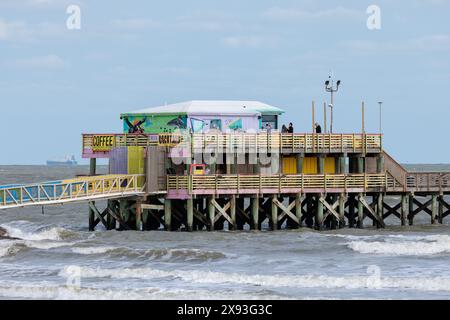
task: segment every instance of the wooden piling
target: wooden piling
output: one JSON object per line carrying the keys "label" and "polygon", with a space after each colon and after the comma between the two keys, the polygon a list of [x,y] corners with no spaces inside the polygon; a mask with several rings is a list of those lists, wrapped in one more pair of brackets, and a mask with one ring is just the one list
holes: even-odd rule
{"label": "wooden piling", "polygon": [[435,194],[432,195],[431,210],[431,224],[435,224],[438,212],[438,208],[437,199],[438,196]]}
{"label": "wooden piling", "polygon": [[297,193],[295,199],[295,214],[298,220],[298,227],[301,227],[302,223],[302,204],[301,193]]}
{"label": "wooden piling", "polygon": [[232,223],[231,225],[230,223],[230,229],[232,230],[236,230],[237,228],[236,209],[236,195],[232,195],[230,199],[230,216]]}
{"label": "wooden piling", "polygon": [[443,200],[444,202],[444,198],[441,194],[438,199],[438,221],[441,225],[443,222],[444,207]]}
{"label": "wooden piling", "polygon": [[345,226],[345,194],[343,193],[342,192],[339,196],[339,218],[340,216],[339,227],[341,228]]}
{"label": "wooden piling", "polygon": [[186,200],[186,204],[187,220],[187,231],[192,232],[193,230],[193,200],[194,199],[190,198]]}
{"label": "wooden piling", "polygon": [[135,215],[136,230],[140,231],[141,229],[142,231],[142,211],[141,202],[139,199],[137,202],[136,200]]}
{"label": "wooden piling", "polygon": [[110,211],[114,211],[114,201],[112,200],[108,200],[107,203],[108,210],[107,219],[108,230],[115,230],[116,228],[116,221],[114,217],[110,214]]}
{"label": "wooden piling", "polygon": [[251,208],[252,222],[250,227],[254,230],[258,230],[259,228],[259,197],[257,196],[251,198]]}
{"label": "wooden piling", "polygon": [[277,200],[277,196],[275,195],[274,194],[272,198],[271,209],[271,216],[272,226],[272,230],[277,230],[278,224],[278,208],[276,204],[275,200]]}
{"label": "wooden piling", "polygon": [[406,221],[408,217],[409,213],[408,196],[404,194],[402,194],[401,199],[401,225],[404,226],[406,225]]}
{"label": "wooden piling", "polygon": [[[94,231],[95,229],[95,213],[93,209],[89,206],[89,231]],[[94,205],[95,205],[95,202],[91,201],[88,203]]]}
{"label": "wooden piling", "polygon": [[323,204],[320,200],[322,196],[321,194],[317,196],[316,203],[316,213],[315,220],[316,229],[321,230],[323,227],[324,207]]}
{"label": "wooden piling", "polygon": [[414,215],[413,217],[414,203],[414,197],[411,193],[409,196],[409,200],[408,201],[409,207],[408,222],[411,227],[413,224]]}
{"label": "wooden piling", "polygon": [[[376,211],[378,216],[381,222],[383,219],[383,215],[384,211],[383,208],[383,194],[381,193],[379,193],[377,197],[377,211]],[[381,228],[382,227],[378,221],[376,224],[377,228]]]}
{"label": "wooden piling", "polygon": [[172,200],[168,199],[165,199],[164,202],[164,216],[165,230],[167,231],[171,231],[172,229],[171,222],[172,224]]}
{"label": "wooden piling", "polygon": [[208,219],[210,223],[210,231],[214,231],[215,219],[215,208],[212,201],[213,200],[212,196],[210,199],[209,197],[207,202],[208,210]]}
{"label": "wooden piling", "polygon": [[364,206],[362,201],[361,200],[364,196],[361,192],[358,196],[358,225],[357,223],[358,228],[364,228],[364,221],[363,223],[364,217]]}

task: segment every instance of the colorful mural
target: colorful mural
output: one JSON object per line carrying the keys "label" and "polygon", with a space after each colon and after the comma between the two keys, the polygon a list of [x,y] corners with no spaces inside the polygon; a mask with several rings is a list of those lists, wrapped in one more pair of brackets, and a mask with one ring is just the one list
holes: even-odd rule
{"label": "colorful mural", "polygon": [[175,116],[157,115],[155,116],[130,116],[124,117],[123,126],[124,133],[169,133],[173,132],[178,129],[186,129],[187,126],[186,121],[186,116]]}

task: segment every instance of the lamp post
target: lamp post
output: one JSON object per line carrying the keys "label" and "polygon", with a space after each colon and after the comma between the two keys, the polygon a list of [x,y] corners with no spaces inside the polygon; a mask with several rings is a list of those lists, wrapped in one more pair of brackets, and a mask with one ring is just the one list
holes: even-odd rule
{"label": "lamp post", "polygon": [[334,85],[334,81],[330,75],[328,80],[325,81],[325,90],[331,94],[331,98],[329,106],[331,110],[330,129],[330,133],[333,133],[333,117],[334,99],[333,101],[334,96],[334,92],[337,92],[341,83],[340,79],[336,82],[336,86]]}
{"label": "lamp post", "polygon": [[382,106],[383,102],[381,101],[378,102],[379,106],[379,132],[381,135],[382,131]]}

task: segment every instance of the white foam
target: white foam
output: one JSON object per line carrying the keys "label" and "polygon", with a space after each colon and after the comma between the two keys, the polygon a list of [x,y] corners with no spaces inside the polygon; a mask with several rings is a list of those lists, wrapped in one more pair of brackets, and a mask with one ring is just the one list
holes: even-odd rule
{"label": "white foam", "polygon": [[72,248],[71,251],[77,254],[87,255],[96,254],[102,254],[118,249],[118,247],[80,247],[76,248]]}
{"label": "white foam", "polygon": [[65,286],[48,284],[36,285],[25,285],[12,283],[10,284],[4,284],[0,285],[0,297],[20,298],[43,299],[54,299],[69,300],[73,299],[92,300],[119,300],[166,299],[215,299],[219,300],[236,299],[281,299],[281,296],[271,295],[260,296],[256,294],[250,294],[242,292],[221,292],[202,290],[167,289],[155,287],[151,287],[140,289],[106,289]]}
{"label": "white foam", "polygon": [[385,241],[352,241],[346,244],[348,247],[354,251],[366,254],[400,255],[423,256],[447,253],[450,253],[450,237],[446,235],[433,235],[431,236],[422,236],[410,237],[400,240],[387,238]]}
{"label": "white foam", "polygon": [[19,249],[14,246],[14,243],[3,241],[1,241],[0,244],[0,257],[5,257],[16,253],[18,250]]}
{"label": "white foam", "polygon": [[48,229],[43,230],[36,232],[29,232],[13,227],[7,226],[3,226],[7,232],[10,237],[19,238],[19,239],[35,241],[44,240],[61,240],[63,232],[68,232],[64,229],[59,227],[55,227]]}
{"label": "white foam", "polygon": [[[163,270],[147,268],[141,268],[107,269],[83,267],[80,270],[82,278],[103,277],[118,279],[134,278],[141,279],[151,279],[168,277],[185,281],[190,283],[209,284],[226,284],[251,285],[269,287],[321,288],[340,289],[409,289],[423,291],[450,291],[450,277],[383,277],[375,279],[368,274],[349,276],[305,275],[284,275],[280,274],[275,276],[270,275],[227,273],[198,270]],[[67,278],[69,274],[66,270],[62,270],[59,275]]]}

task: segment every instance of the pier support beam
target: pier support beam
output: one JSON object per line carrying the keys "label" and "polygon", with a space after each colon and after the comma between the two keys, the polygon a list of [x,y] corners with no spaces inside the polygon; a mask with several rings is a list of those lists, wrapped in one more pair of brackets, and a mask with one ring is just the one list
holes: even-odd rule
{"label": "pier support beam", "polygon": [[409,204],[408,222],[411,227],[413,224],[414,214],[413,216],[414,204],[414,197],[411,193],[409,196],[408,204]]}
{"label": "pier support beam", "polygon": [[295,199],[295,214],[298,220],[298,227],[301,227],[302,223],[302,204],[301,193],[297,193]]}
{"label": "pier support beam", "polygon": [[168,199],[165,199],[164,202],[164,220],[165,230],[168,231],[172,231],[172,200]]}
{"label": "pier support beam", "polygon": [[[357,224],[358,228],[364,228],[364,222],[363,224],[364,216],[364,207],[363,200],[364,196],[361,192],[358,196],[358,220]],[[359,161],[358,162],[359,164]]]}
{"label": "pier support beam", "polygon": [[432,195],[431,208],[431,224],[435,224],[438,212],[438,204],[437,202],[438,196],[435,194]]}
{"label": "pier support beam", "polygon": [[271,214],[272,230],[277,230],[278,224],[278,208],[276,204],[277,198],[277,197],[275,194],[272,198],[271,207]]}
{"label": "pier support beam", "polygon": [[191,198],[186,200],[186,204],[187,220],[187,231],[192,232],[193,230],[193,199]]}
{"label": "pier support beam", "polygon": [[441,225],[443,223],[444,207],[444,198],[441,194],[438,199],[438,221]]}
{"label": "pier support beam", "polygon": [[210,231],[214,231],[215,219],[215,208],[213,202],[214,199],[211,197],[212,198],[208,198],[207,202],[208,212],[208,219],[210,224],[209,229]]}
{"label": "pier support beam", "polygon": [[256,196],[251,198],[251,211],[252,221],[251,226],[250,226],[252,230],[258,230],[260,229],[259,224],[259,198]]}
{"label": "pier support beam", "polygon": [[345,226],[345,194],[343,193],[342,192],[339,196],[339,228],[341,228]]}
{"label": "pier support beam", "polygon": [[316,229],[321,230],[323,229],[323,224],[324,210],[324,206],[321,200],[322,195],[318,195],[316,201],[316,215],[315,220]]}
{"label": "pier support beam", "polygon": [[110,213],[110,211],[114,211],[115,209],[114,201],[112,200],[108,200],[107,203],[108,214],[107,215],[107,229],[110,230],[115,230],[116,228],[116,220]]}
{"label": "pier support beam", "polygon": [[375,224],[377,228],[381,228],[381,224],[379,223],[380,219],[382,222],[383,218],[383,212],[384,214],[383,204],[383,194],[381,193],[380,192],[377,196],[376,212],[378,219]]}
{"label": "pier support beam", "polygon": [[233,222],[229,224],[229,229],[234,230],[238,229],[237,228],[236,211],[236,195],[232,195],[230,199],[230,217],[232,221]]}
{"label": "pier support beam", "polygon": [[92,210],[91,205],[94,206],[95,206],[95,202],[89,202],[89,231],[94,231],[95,229],[95,213],[93,209]]}
{"label": "pier support beam", "polygon": [[404,194],[401,197],[401,225],[404,226],[406,225],[406,221],[409,214],[409,211],[408,196]]}
{"label": "pier support beam", "polygon": [[136,200],[135,211],[135,216],[136,230],[141,231],[142,229],[142,211],[141,202],[139,199],[137,202]]}

